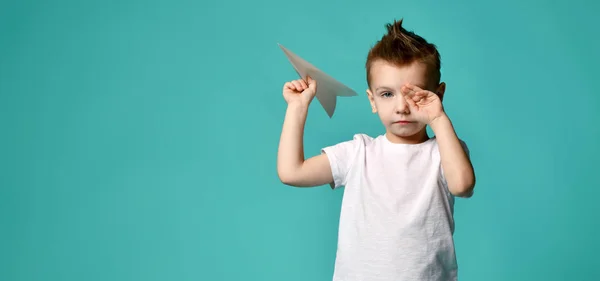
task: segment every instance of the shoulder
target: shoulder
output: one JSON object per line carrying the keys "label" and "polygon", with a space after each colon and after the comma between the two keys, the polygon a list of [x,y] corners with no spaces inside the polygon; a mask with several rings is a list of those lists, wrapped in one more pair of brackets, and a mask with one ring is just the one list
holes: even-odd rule
{"label": "shoulder", "polygon": [[363,133],[358,133],[353,135],[352,142],[356,143],[357,145],[366,146],[371,145],[375,142],[376,138],[375,138]]}
{"label": "shoulder", "polygon": [[361,147],[365,147],[371,145],[375,142],[375,138],[363,133],[358,133],[353,135],[351,139],[337,143],[326,148],[332,149],[331,148],[343,147],[358,149]]}
{"label": "shoulder", "polygon": [[341,161],[350,162],[356,160],[356,156],[361,155],[366,151],[367,147],[375,145],[377,139],[366,134],[362,133],[358,133],[353,135],[351,139],[344,141],[322,148],[320,152],[327,154],[331,161]]}
{"label": "shoulder", "polygon": [[321,152],[327,156],[332,172],[333,182],[330,184],[333,189],[341,186],[345,186],[348,174],[356,162],[363,158],[365,148],[373,143],[374,138],[367,135],[359,133],[353,135],[352,139],[341,142],[322,148]]}

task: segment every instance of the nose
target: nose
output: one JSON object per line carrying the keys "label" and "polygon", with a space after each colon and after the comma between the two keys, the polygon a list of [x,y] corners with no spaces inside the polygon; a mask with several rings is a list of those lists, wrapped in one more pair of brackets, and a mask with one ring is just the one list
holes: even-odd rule
{"label": "nose", "polygon": [[401,96],[396,100],[395,105],[395,113],[398,114],[409,114],[410,112],[408,104],[405,99],[405,98]]}

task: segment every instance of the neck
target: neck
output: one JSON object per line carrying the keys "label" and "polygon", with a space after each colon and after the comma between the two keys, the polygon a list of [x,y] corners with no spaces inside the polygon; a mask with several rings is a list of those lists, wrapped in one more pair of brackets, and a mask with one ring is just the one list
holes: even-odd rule
{"label": "neck", "polygon": [[386,132],[386,136],[389,141],[393,143],[406,144],[417,144],[422,143],[428,140],[430,138],[429,137],[425,128],[421,131],[411,136],[398,136],[390,132]]}

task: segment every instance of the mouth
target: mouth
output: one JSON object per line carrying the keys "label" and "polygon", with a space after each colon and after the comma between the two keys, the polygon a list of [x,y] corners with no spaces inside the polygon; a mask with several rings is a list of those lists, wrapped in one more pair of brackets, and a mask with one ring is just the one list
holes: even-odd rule
{"label": "mouth", "polygon": [[394,122],[394,124],[406,125],[408,124],[415,123],[411,121],[401,120],[399,121]]}

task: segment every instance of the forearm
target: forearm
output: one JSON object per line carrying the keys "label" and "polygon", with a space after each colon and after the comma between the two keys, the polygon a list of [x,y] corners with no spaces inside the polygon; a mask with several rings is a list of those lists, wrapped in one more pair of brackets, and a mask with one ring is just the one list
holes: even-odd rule
{"label": "forearm", "polygon": [[450,191],[457,196],[470,197],[475,184],[475,177],[473,167],[456,134],[452,124],[448,116],[444,115],[431,122],[430,126],[436,136],[439,148],[442,168]]}
{"label": "forearm", "polygon": [[286,181],[299,169],[300,169],[305,159],[304,156],[303,140],[304,128],[308,111],[308,107],[299,103],[290,103],[287,108],[279,144],[277,164],[278,174],[282,181]]}

